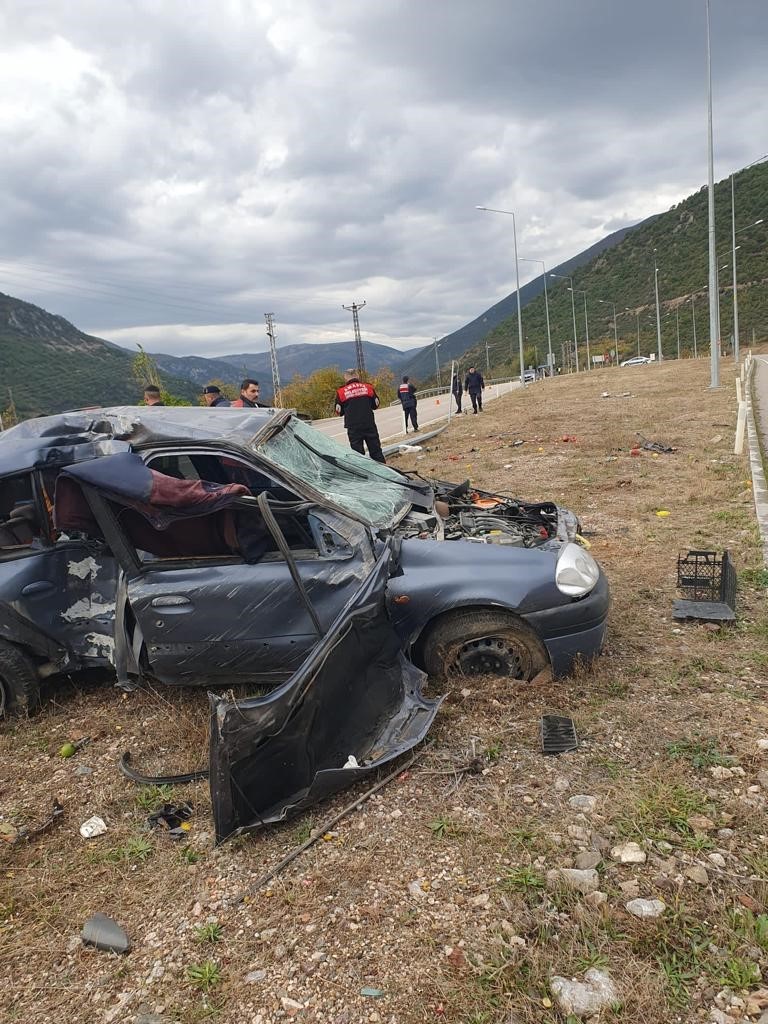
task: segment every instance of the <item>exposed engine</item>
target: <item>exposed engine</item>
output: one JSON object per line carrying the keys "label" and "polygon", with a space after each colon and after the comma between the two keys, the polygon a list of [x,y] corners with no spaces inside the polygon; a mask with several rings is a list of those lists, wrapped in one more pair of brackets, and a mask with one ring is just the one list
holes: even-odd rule
{"label": "exposed engine", "polygon": [[433,485],[435,489],[434,511],[428,513],[414,510],[399,524],[398,533],[403,538],[462,540],[469,542],[531,548],[543,544],[558,534],[558,507],[551,503],[525,503],[509,497],[471,489],[468,482],[457,486],[440,482]]}

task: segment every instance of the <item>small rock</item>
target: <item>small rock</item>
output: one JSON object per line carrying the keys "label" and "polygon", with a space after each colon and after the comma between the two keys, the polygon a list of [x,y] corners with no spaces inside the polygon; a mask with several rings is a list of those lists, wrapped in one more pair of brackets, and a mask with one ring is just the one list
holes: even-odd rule
{"label": "small rock", "polygon": [[554,782],[553,787],[555,791],[560,793],[565,792],[570,788],[570,783],[568,779],[564,777],[558,777]]}
{"label": "small rock", "polygon": [[691,815],[687,820],[688,825],[698,833],[705,833],[712,830],[716,827],[714,821],[704,815]]}
{"label": "small rock", "polygon": [[584,982],[553,975],[550,982],[550,990],[562,1014],[580,1017],[592,1017],[619,1000],[619,995],[615,984],[607,972],[592,968],[584,975]]}
{"label": "small rock", "polygon": [[699,865],[695,865],[685,869],[685,876],[695,883],[701,885],[705,885],[709,883],[709,878],[706,869]]}
{"label": "small rock", "polygon": [[79,830],[82,837],[87,839],[99,837],[107,832],[107,828],[106,824],[102,818],[98,816],[93,816],[86,821],[81,825]]}
{"label": "small rock", "polygon": [[257,969],[246,974],[244,980],[248,984],[258,984],[265,980],[267,971],[263,969]]}
{"label": "small rock", "polygon": [[768,771],[763,771],[758,773],[757,780],[760,786],[764,789],[768,789]]}
{"label": "small rock", "polygon": [[656,918],[662,915],[666,909],[666,905],[662,900],[656,899],[632,899],[626,905],[626,910],[634,916],[641,919],[652,918]]}
{"label": "small rock", "polygon": [[470,900],[472,906],[483,908],[488,906],[489,900],[490,898],[488,893],[481,893]]}
{"label": "small rock", "polygon": [[638,896],[639,892],[639,881],[635,878],[630,879],[630,880],[620,883],[619,887],[624,895],[629,898]]}
{"label": "small rock", "polygon": [[590,848],[601,853],[604,854],[610,849],[610,843],[608,839],[597,833],[593,833],[591,837],[590,844]]}
{"label": "small rock", "polygon": [[646,862],[646,854],[636,842],[628,842],[611,848],[611,856],[620,863],[632,863],[641,864]]}
{"label": "small rock", "polygon": [[716,780],[723,781],[734,777],[734,773],[732,769],[721,765],[711,766],[709,770],[712,777]]}
{"label": "small rock", "polygon": [[728,828],[723,828],[718,830],[717,835],[719,839],[726,840],[731,839],[735,834],[735,830]]}
{"label": "small rock", "polygon": [[294,1016],[304,1010],[304,1005],[301,1003],[286,996],[282,996],[280,1000],[283,1010],[290,1016]]}
{"label": "small rock", "polygon": [[557,888],[561,886],[586,894],[595,891],[599,885],[599,876],[596,870],[592,869],[581,870],[577,869],[562,868],[550,870],[547,874],[547,882],[550,888]]}
{"label": "small rock", "polygon": [[79,776],[87,776],[93,773],[93,769],[85,764],[79,764],[75,769],[74,775]]}
{"label": "small rock", "polygon": [[573,809],[589,813],[595,810],[597,803],[596,797],[588,795],[575,795],[568,800],[569,806]]}
{"label": "small rock", "polygon": [[602,859],[600,852],[593,851],[584,851],[578,854],[574,860],[574,867],[581,870],[596,868]]}
{"label": "small rock", "polygon": [[569,825],[567,829],[568,835],[573,839],[579,842],[587,843],[590,841],[591,835],[590,831],[587,829],[577,825]]}
{"label": "small rock", "polygon": [[709,861],[714,865],[719,868],[726,868],[726,860],[721,854],[717,853],[712,853],[708,855]]}
{"label": "small rock", "polygon": [[606,893],[599,890],[595,890],[587,894],[585,898],[585,902],[594,907],[598,907],[607,903],[608,898]]}
{"label": "small rock", "polygon": [[716,1007],[710,1008],[710,1024],[734,1024],[734,1018],[729,1015],[724,1011]]}
{"label": "small rock", "polygon": [[757,740],[756,745],[758,750],[763,752],[768,751],[768,738],[761,738]]}
{"label": "small rock", "polygon": [[413,881],[408,884],[408,893],[415,898],[422,898],[426,897],[429,887],[424,879],[420,878]]}

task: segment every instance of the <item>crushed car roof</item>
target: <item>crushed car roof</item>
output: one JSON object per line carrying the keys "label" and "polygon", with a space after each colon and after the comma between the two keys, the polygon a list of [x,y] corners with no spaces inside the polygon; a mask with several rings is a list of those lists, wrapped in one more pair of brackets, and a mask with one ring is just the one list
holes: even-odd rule
{"label": "crushed car roof", "polygon": [[269,433],[269,428],[291,415],[283,409],[239,409],[235,408],[122,406],[105,409],[70,412],[28,420],[0,433],[0,476],[46,465],[63,465],[100,455],[128,450],[128,445],[141,445],[156,442],[200,440],[207,441],[214,439],[247,445]]}

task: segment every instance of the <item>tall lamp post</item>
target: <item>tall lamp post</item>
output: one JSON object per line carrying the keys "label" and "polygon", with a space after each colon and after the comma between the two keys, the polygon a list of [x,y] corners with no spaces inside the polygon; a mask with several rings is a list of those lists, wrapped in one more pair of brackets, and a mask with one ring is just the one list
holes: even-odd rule
{"label": "tall lamp post", "polygon": [[[582,290],[576,290],[583,296],[584,304],[585,327],[586,345],[586,352],[587,370],[591,370],[591,365],[590,346],[588,326],[587,299],[587,292]],[[573,292],[573,288],[569,289]]]}
{"label": "tall lamp post", "polygon": [[719,294],[717,282],[714,188],[712,93],[711,55],[711,33],[710,0],[706,0],[706,51],[708,99],[707,109],[708,119],[708,252],[709,274],[710,364],[710,388],[719,388],[719,319],[718,312]]}
{"label": "tall lamp post", "polygon": [[571,292],[571,297],[573,324],[573,332],[574,346],[575,364],[576,372],[579,372],[578,344],[574,295],[573,282],[573,277],[566,275],[560,275],[553,272],[549,272],[549,276],[569,281],[571,286],[567,289]]}
{"label": "tall lamp post", "polygon": [[519,273],[519,266],[517,244],[515,214],[511,211],[489,208],[482,206],[476,206],[476,209],[486,212],[490,212],[508,215],[512,217],[516,283],[517,310],[519,350],[520,372],[520,381],[521,387],[525,388],[525,375],[523,341],[521,307]]}
{"label": "tall lamp post", "polygon": [[616,307],[613,302],[606,300],[598,300],[599,303],[612,306],[613,312],[614,343],[614,351],[617,357],[618,355],[617,321]]}
{"label": "tall lamp post", "polygon": [[694,359],[697,359],[697,335],[696,328],[695,305],[695,296],[692,292],[691,296],[692,314],[693,345],[694,351]]}
{"label": "tall lamp post", "polygon": [[654,248],[654,276],[655,298],[656,319],[657,333],[657,357],[660,364],[663,357],[662,351],[661,330],[660,308],[659,301],[658,278],[659,271],[657,266],[656,257],[656,251]]}
{"label": "tall lamp post", "polygon": [[435,336],[433,339],[434,349],[436,364],[436,376],[437,386],[439,390],[441,388],[441,384],[440,371],[438,350],[441,343],[438,343],[437,339]]}
{"label": "tall lamp post", "polygon": [[523,257],[519,257],[522,261],[538,263],[542,266],[542,272],[544,287],[545,306],[547,333],[548,349],[549,371],[552,375],[554,368],[554,359],[552,350],[547,288],[547,274],[544,261],[536,259],[530,259]]}

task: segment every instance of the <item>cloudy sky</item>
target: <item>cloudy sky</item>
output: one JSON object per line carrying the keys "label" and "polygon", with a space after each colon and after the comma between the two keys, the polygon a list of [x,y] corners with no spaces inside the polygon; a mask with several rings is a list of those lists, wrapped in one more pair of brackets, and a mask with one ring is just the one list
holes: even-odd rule
{"label": "cloudy sky", "polygon": [[[264,312],[275,312],[279,343],[349,340],[352,320],[341,306],[366,300],[361,317],[364,338],[402,348],[426,343],[463,325],[513,288],[511,218],[475,211],[476,203],[516,210],[520,254],[557,264],[615,229],[667,208],[706,182],[705,0],[296,0],[24,0],[0,0],[0,289],[61,314],[83,329],[126,345],[140,341],[151,350],[208,355],[265,348]],[[768,153],[768,3],[764,0],[712,0],[716,178]],[[521,282],[535,275],[536,265],[522,263]]]}

